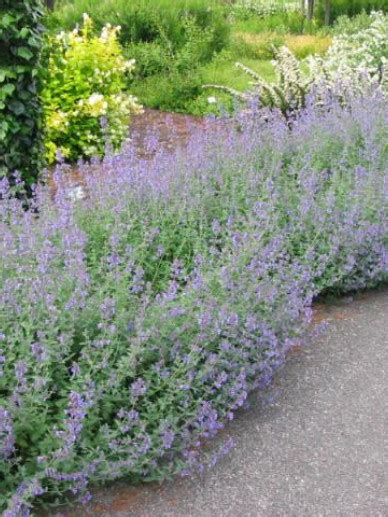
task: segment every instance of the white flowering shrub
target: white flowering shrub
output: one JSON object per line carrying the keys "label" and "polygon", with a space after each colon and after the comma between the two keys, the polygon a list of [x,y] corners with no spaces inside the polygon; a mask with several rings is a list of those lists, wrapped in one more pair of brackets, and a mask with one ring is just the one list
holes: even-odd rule
{"label": "white flowering shrub", "polygon": [[311,56],[308,60],[312,82],[317,85],[324,85],[332,87],[340,82],[343,90],[347,89],[362,91],[367,84],[380,83],[385,89],[386,81],[386,69],[388,57],[388,16],[380,12],[375,12],[370,15],[371,21],[370,26],[354,33],[339,35],[335,37],[324,58],[317,56]]}
{"label": "white flowering shrub", "polygon": [[255,97],[259,97],[261,104],[268,107],[274,107],[278,108],[285,114],[291,110],[299,109],[304,106],[306,94],[308,93],[310,85],[310,80],[302,71],[300,62],[285,45],[275,51],[276,58],[272,62],[275,68],[277,79],[276,83],[270,83],[261,78],[261,76],[251,69],[241,63],[237,62],[236,66],[252,77],[251,88],[246,92],[242,93],[230,88],[216,85],[205,85],[204,88],[218,89],[229,92],[230,94],[244,102],[248,102]]}
{"label": "white flowering shrub", "polygon": [[49,163],[54,162],[58,152],[69,160],[103,154],[105,141],[109,141],[113,148],[118,149],[127,136],[130,117],[141,109],[135,98],[125,91],[126,77],[134,68],[134,60],[127,61],[124,57],[118,39],[119,27],[105,26],[99,35],[94,35],[92,20],[85,14],[83,28],[68,33],[62,32],[48,41],[50,51],[48,69],[43,95],[43,100],[47,132],[46,137],[46,157]]}
{"label": "white flowering shrub", "polygon": [[348,33],[334,37],[332,44],[324,56],[315,55],[308,58],[308,72],[303,73],[302,67],[303,62],[297,59],[287,47],[282,47],[276,51],[276,58],[273,62],[277,75],[276,83],[270,83],[261,78],[257,73],[240,63],[235,65],[254,78],[250,89],[246,92],[242,93],[232,89],[216,85],[205,85],[204,87],[224,90],[243,101],[249,101],[258,96],[262,105],[278,108],[285,114],[296,109],[304,108],[306,95],[314,89],[316,102],[320,102],[329,92],[334,92],[340,99],[350,93],[359,95],[366,91],[372,86],[376,86],[388,93],[388,16],[380,12],[371,13],[371,25],[355,33]]}

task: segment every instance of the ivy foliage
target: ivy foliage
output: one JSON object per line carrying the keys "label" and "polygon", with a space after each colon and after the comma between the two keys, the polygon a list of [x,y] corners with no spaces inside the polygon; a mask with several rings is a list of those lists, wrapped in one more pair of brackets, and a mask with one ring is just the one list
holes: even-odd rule
{"label": "ivy foliage", "polygon": [[14,171],[18,171],[28,186],[34,183],[42,165],[42,123],[41,108],[39,100],[39,80],[38,76],[39,64],[43,40],[42,38],[43,28],[41,21],[43,14],[43,5],[41,0],[2,0],[0,7],[0,178],[12,175]]}

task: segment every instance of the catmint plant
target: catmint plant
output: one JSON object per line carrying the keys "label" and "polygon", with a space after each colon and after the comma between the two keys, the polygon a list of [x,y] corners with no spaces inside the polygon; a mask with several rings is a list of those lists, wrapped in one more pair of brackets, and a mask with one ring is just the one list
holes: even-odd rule
{"label": "catmint plant", "polygon": [[267,386],[293,346],[304,341],[310,327],[312,301],[320,294],[372,287],[387,280],[387,101],[379,88],[372,84],[365,94],[349,93],[344,104],[334,90],[318,101],[313,92],[306,96],[305,107],[296,112],[290,124],[278,110],[253,105],[230,118],[207,120],[204,130],[194,132],[187,146],[170,152],[153,141],[153,156],[139,158],[130,145],[118,155],[106,155],[103,160],[79,164],[84,195],[80,198],[68,195],[72,186],[65,165],[58,165],[53,177],[55,190],[41,184],[34,189],[29,208],[15,196],[6,178],[0,181],[0,508],[7,517],[29,514],[32,502],[73,499],[88,502],[88,485],[126,477],[129,481],[160,480],[178,472],[185,475],[213,464],[232,445],[228,443],[206,460],[199,446],[217,434],[247,402],[250,392]]}

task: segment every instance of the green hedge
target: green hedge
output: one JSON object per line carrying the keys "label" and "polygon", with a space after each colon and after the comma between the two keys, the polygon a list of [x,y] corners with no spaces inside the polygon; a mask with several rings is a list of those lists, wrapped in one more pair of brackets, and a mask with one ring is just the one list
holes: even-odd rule
{"label": "green hedge", "polygon": [[38,97],[38,68],[42,42],[42,29],[41,20],[43,9],[41,0],[2,0],[0,8],[0,177],[9,176],[16,170],[20,172],[26,183],[30,185],[35,182],[41,165],[42,155],[42,137],[41,108]]}
{"label": "green hedge", "polygon": [[94,21],[97,29],[101,29],[107,22],[121,26],[120,38],[122,44],[145,42],[153,42],[160,39],[161,35],[169,40],[174,50],[186,44],[187,38],[185,23],[188,17],[192,18],[199,28],[205,30],[210,28],[214,31],[211,43],[211,52],[218,51],[225,46],[229,36],[229,26],[227,22],[225,8],[216,0],[146,0],[68,0],[57,4],[57,8],[50,16],[48,22],[51,28],[57,30],[63,29],[70,30],[81,21],[83,13],[88,13]]}
{"label": "green hedge", "polygon": [[[354,16],[365,10],[368,13],[374,10],[381,10],[387,12],[388,10],[388,5],[387,0],[331,0],[331,20],[333,21],[340,16],[345,15],[350,16]],[[317,16],[320,20],[324,20],[324,1],[320,0],[317,11]]]}

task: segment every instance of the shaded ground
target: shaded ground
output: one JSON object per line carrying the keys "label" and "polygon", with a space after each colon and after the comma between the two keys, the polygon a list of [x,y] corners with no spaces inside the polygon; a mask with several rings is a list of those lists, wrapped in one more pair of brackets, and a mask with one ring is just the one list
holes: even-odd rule
{"label": "shaded ground", "polygon": [[388,379],[386,373],[388,359],[388,288],[375,292],[361,295],[316,308],[315,320],[329,322],[328,331],[308,348],[291,355],[285,367],[278,375],[272,394],[279,394],[275,403],[268,404],[268,398],[258,395],[251,396],[251,409],[241,414],[228,427],[221,438],[233,437],[236,443],[234,450],[213,469],[198,477],[133,488],[122,482],[95,492],[94,501],[86,508],[77,507],[64,513],[68,516],[96,515],[102,517],[263,517],[382,517],[388,515],[388,444],[385,426],[388,421]]}

